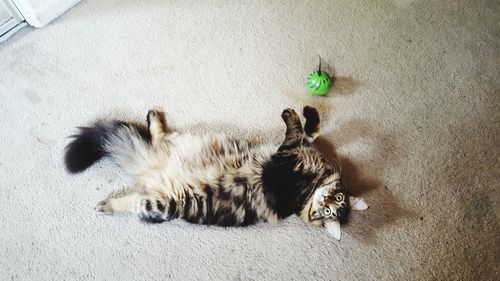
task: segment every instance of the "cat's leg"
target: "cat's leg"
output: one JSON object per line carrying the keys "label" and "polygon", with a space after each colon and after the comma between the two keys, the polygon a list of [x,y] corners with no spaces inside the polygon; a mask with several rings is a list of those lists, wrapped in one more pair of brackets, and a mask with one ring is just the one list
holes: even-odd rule
{"label": "cat's leg", "polygon": [[97,212],[107,214],[111,214],[117,212],[139,212],[139,207],[140,195],[135,189],[131,188],[125,188],[118,191],[113,192],[107,196],[104,200],[99,203],[95,208]]}
{"label": "cat's leg", "polygon": [[169,133],[169,131],[165,120],[165,116],[163,112],[156,110],[149,110],[147,116],[148,129],[152,139],[153,144],[154,143],[159,140],[163,138],[165,134]]}
{"label": "cat's leg", "polygon": [[123,212],[137,213],[140,220],[153,223],[157,223],[172,219],[178,216],[177,205],[176,201],[172,199],[167,199],[163,196],[159,194],[150,194],[131,188],[127,188],[114,192],[107,196],[107,198],[99,203],[95,208],[99,213],[108,214]]}
{"label": "cat's leg", "polygon": [[[191,223],[202,224],[210,224],[212,216],[212,192],[196,194],[190,192],[186,192],[181,195],[173,196],[175,195],[170,196],[164,193],[158,194],[161,196],[152,196],[142,199],[140,208],[139,217],[140,220],[153,223],[168,221],[177,218],[181,218]],[[227,226],[236,224],[235,217],[230,213],[229,209],[220,207],[226,211],[218,213],[219,219],[216,223],[220,225],[225,225]]]}
{"label": "cat's leg", "polygon": [[279,151],[287,150],[296,148],[301,146],[304,138],[304,134],[301,122],[299,117],[296,112],[292,109],[287,108],[283,111],[281,116],[284,121],[286,125],[286,133],[285,138],[278,150]]}
{"label": "cat's leg", "polygon": [[159,223],[173,219],[179,217],[177,206],[177,202],[173,199],[168,199],[163,197],[155,196],[144,196],[141,200],[138,215],[140,220],[145,222],[154,223]]}
{"label": "cat's leg", "polygon": [[304,116],[306,120],[304,128],[305,138],[305,139],[308,143],[312,143],[319,135],[319,127],[320,119],[318,111],[313,107],[309,106],[305,106],[303,109],[303,116]]}

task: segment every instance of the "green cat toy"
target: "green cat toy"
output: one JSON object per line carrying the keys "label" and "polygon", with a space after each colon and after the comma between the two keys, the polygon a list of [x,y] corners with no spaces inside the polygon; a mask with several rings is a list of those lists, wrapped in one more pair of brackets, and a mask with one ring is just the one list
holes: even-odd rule
{"label": "green cat toy", "polygon": [[321,57],[320,59],[318,69],[317,71],[313,71],[309,76],[306,83],[306,86],[310,93],[315,96],[322,96],[326,95],[329,91],[332,85],[332,81],[328,73],[324,71],[321,71]]}

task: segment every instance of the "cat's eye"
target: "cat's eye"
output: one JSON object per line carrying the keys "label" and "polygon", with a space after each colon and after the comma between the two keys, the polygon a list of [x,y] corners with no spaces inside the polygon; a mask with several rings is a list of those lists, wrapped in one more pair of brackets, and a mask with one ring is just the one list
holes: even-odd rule
{"label": "cat's eye", "polygon": [[344,195],[341,193],[337,193],[334,198],[336,202],[340,203],[341,202],[344,200]]}
{"label": "cat's eye", "polygon": [[329,216],[331,213],[331,209],[327,207],[326,206],[323,210],[324,217],[325,216]]}

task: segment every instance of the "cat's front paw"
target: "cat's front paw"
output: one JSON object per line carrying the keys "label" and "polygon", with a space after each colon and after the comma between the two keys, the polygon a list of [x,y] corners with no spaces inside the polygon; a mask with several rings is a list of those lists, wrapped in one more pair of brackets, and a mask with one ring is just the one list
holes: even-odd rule
{"label": "cat's front paw", "polygon": [[305,106],[303,109],[303,115],[306,119],[307,120],[315,121],[315,122],[319,123],[319,114],[316,108],[315,108],[311,106]]}
{"label": "cat's front paw", "polygon": [[289,108],[288,108],[284,110],[283,111],[281,115],[282,119],[286,122],[296,120],[300,119],[299,118],[297,114],[293,109]]}

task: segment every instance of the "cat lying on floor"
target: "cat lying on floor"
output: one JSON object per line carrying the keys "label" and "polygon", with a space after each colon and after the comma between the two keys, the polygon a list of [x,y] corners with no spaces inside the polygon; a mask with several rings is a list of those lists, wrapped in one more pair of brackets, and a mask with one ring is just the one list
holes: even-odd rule
{"label": "cat lying on floor", "polygon": [[319,114],[315,108],[305,106],[303,113],[306,120],[304,128],[295,110],[285,109],[281,116],[286,125],[286,135],[281,145],[268,144],[256,145],[217,134],[196,135],[188,133],[171,132],[167,129],[163,112],[149,111],[147,117],[147,128],[139,125],[120,121],[99,121],[90,127],[81,127],[66,148],[65,163],[68,171],[72,173],[81,172],[103,157],[109,157],[135,180],[132,186],[111,194],[96,206],[96,211],[103,213],[128,212],[137,213],[141,220],[154,223],[180,218],[192,223],[228,226],[243,226],[262,222],[276,222],[295,213],[306,223],[325,227],[336,239],[340,239],[340,224],[346,220],[350,209],[363,210],[369,206],[362,199],[349,196],[340,178],[340,171],[323,158],[311,144],[319,133]]}

